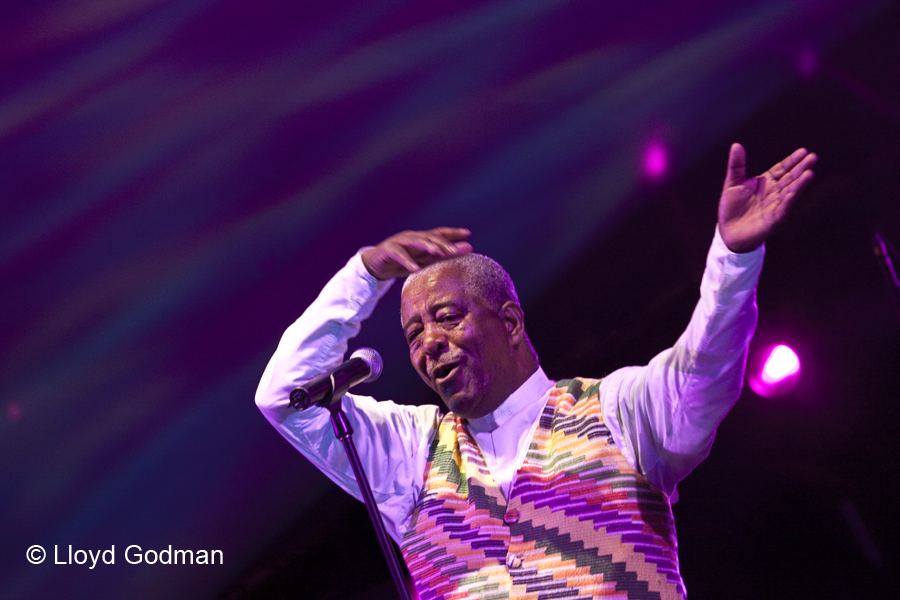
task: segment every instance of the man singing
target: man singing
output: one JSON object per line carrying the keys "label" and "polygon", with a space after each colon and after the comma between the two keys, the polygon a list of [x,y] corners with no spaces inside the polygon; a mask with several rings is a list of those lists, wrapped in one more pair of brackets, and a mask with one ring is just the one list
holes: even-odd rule
{"label": "man singing", "polygon": [[812,180],[816,156],[801,148],[760,176],[747,180],[745,150],[737,143],[731,148],[715,233],[701,284],[700,299],[687,328],[674,345],[643,366],[622,368],[601,379],[577,378],[554,382],[545,375],[525,330],[524,314],[509,276],[494,260],[472,253],[468,230],[448,227],[399,233],[356,254],[285,333],[259,384],[256,401],[265,416],[281,434],[331,479],[357,498],[361,497],[345,452],[332,431],[329,410],[317,406],[298,412],[289,406],[289,391],[341,362],[351,339],[396,277],[407,277],[401,296],[401,322],[413,367],[450,410],[444,415],[437,406],[405,406],[347,393],[342,400],[387,530],[399,545],[421,599],[656,598],[684,598],[671,505],[676,485],[708,455],[716,429],[740,394],[748,346],[757,321],[755,291],[763,259],[763,242],[783,219],[797,194]]}

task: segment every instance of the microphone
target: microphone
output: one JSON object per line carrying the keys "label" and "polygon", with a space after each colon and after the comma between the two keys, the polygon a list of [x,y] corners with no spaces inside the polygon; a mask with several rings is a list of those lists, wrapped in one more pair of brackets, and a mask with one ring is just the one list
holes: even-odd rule
{"label": "microphone", "polygon": [[318,376],[291,391],[290,396],[290,404],[294,409],[303,410],[313,405],[319,405],[327,407],[335,400],[340,400],[349,388],[360,383],[366,383],[374,381],[380,376],[383,368],[383,362],[380,356],[373,348],[360,348],[353,353],[349,359],[334,369]]}

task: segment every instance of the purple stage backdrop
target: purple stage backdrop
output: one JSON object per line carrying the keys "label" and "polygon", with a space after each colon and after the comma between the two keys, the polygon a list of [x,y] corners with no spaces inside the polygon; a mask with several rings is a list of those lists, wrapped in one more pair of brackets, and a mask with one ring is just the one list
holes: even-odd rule
{"label": "purple stage backdrop", "polygon": [[[759,295],[761,317],[750,363],[775,344],[789,344],[801,358],[802,376],[788,395],[764,399],[748,387],[719,432],[711,457],[681,485],[677,516],[684,577],[692,599],[891,598],[900,587],[900,529],[893,504],[900,493],[896,464],[900,454],[900,299],[885,258],[900,258],[900,3],[880,0],[693,0],[616,2],[543,0],[472,2],[218,0],[12,0],[0,5],[0,447],[0,599],[140,599],[393,598],[390,578],[361,505],[345,497],[272,430],[253,404],[257,381],[281,334],[354,251],[404,229],[452,225],[471,228],[475,249],[499,260],[517,280],[532,338],[550,377],[601,376],[623,365],[643,363],[676,339],[693,309],[731,141],[744,143],[754,175],[802,145],[821,154],[816,180],[768,249]],[[373,346],[385,358],[385,375],[365,392],[411,404],[437,402],[410,367],[397,316],[399,291],[393,289],[352,347]]]}

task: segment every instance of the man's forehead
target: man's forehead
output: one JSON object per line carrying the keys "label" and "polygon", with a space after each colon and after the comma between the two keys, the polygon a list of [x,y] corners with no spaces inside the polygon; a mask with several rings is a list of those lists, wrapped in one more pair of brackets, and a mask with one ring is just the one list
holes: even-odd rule
{"label": "man's forehead", "polygon": [[404,287],[401,297],[401,314],[408,310],[427,308],[427,304],[442,301],[439,299],[450,299],[460,302],[466,302],[470,297],[469,286],[465,285],[465,277],[458,265],[450,263],[437,265],[416,278],[408,285]]}

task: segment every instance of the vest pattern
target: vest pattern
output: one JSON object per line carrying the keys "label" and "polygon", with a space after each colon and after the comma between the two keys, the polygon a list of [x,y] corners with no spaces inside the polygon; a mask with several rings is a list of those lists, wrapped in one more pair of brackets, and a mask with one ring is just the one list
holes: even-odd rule
{"label": "vest pattern", "polygon": [[423,493],[400,546],[421,600],[584,599],[612,596],[617,599],[668,600],[686,598],[678,566],[675,528],[669,498],[633,469],[616,446],[603,422],[598,393],[600,380],[576,379],[558,382],[552,389],[507,503],[462,420],[451,413],[443,417],[429,453]]}

